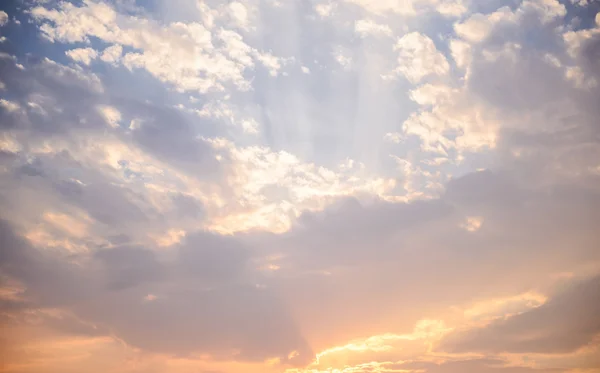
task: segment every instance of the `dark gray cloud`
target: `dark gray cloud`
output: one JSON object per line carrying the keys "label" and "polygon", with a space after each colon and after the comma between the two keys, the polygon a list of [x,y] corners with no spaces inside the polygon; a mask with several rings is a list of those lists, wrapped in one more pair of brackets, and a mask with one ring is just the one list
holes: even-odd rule
{"label": "dark gray cloud", "polygon": [[106,273],[108,282],[111,289],[119,290],[137,285],[141,283],[161,280],[165,274],[165,270],[152,251],[136,247],[120,247],[112,249],[106,249],[98,251],[94,254],[96,259],[100,260],[106,268]]}
{"label": "dark gray cloud", "polygon": [[175,194],[171,197],[173,202],[174,208],[174,213],[179,216],[186,217],[201,219],[205,217],[205,209],[201,202],[194,198],[186,195],[179,193]]}
{"label": "dark gray cloud", "polygon": [[[218,180],[221,175],[219,174],[221,166],[215,158],[215,153],[209,144],[197,138],[212,131],[206,130],[204,121],[198,118],[193,118],[177,109],[136,102],[121,101],[119,107],[127,115],[139,121],[139,127],[131,132],[131,139],[143,149],[154,155],[160,160],[170,165],[176,169],[182,170],[203,180]],[[198,124],[193,123],[194,119]]]}
{"label": "dark gray cloud", "polygon": [[[487,297],[509,296],[539,287],[539,277],[572,270],[586,262],[595,263],[600,259],[597,248],[600,238],[594,234],[600,203],[598,191],[572,185],[560,187],[540,188],[524,187],[508,174],[481,172],[452,181],[442,199],[418,203],[363,206],[352,203],[345,207],[333,207],[320,214],[323,218],[318,224],[308,222],[295,228],[284,238],[266,239],[263,244],[283,256],[278,262],[283,270],[274,274],[276,283],[288,297],[293,307],[313,329],[322,328],[332,334],[343,334],[357,319],[361,319],[362,333],[387,332],[392,328],[409,333],[423,315],[433,315],[449,307]],[[470,232],[462,228],[467,216],[481,216],[482,224],[478,231]],[[316,310],[312,304],[320,304]]]}
{"label": "dark gray cloud", "polygon": [[236,239],[211,233],[197,233],[187,238],[179,250],[179,264],[184,272],[209,283],[227,281],[232,280],[243,274],[247,265],[251,254],[248,249],[238,242]]}
{"label": "dark gray cloud", "polygon": [[262,361],[268,358],[279,357],[286,362],[291,351],[297,351],[301,355],[293,360],[295,364],[308,362],[312,353],[274,289],[260,288],[251,279],[259,280],[259,275],[250,276],[244,269],[250,253],[233,238],[202,234],[189,237],[177,248],[175,257],[159,257],[152,251],[137,247],[119,247],[97,251],[91,257],[84,254],[69,257],[58,257],[33,248],[24,240],[18,237],[8,223],[0,221],[1,252],[0,271],[22,283],[27,289],[23,296],[26,302],[7,302],[2,304],[2,312],[49,307],[57,307],[71,313],[74,317],[58,318],[42,318],[43,325],[70,334],[91,333],[100,334],[113,333],[127,343],[148,351],[185,356],[194,353],[208,353],[220,359]]}
{"label": "dark gray cloud", "polygon": [[[414,227],[442,219],[452,213],[452,207],[441,200],[403,204],[393,204],[382,201],[376,201],[367,207],[362,205],[355,199],[351,198],[343,200],[323,211],[314,213],[306,212],[298,219],[295,228],[281,238],[283,247],[294,248],[294,253],[298,255],[296,265],[306,266],[312,269],[326,269],[332,265],[359,265],[366,262],[390,260],[394,253],[385,242],[395,235],[400,235]],[[319,260],[315,262],[315,256],[319,256]],[[371,247],[367,252],[364,247]]]}
{"label": "dark gray cloud", "polygon": [[453,352],[472,352],[499,353],[505,352],[516,353],[569,353],[575,351],[591,342],[600,330],[600,277],[596,277],[574,284],[539,307],[524,313],[493,322],[488,326],[465,331],[456,332],[445,338],[441,343],[440,349]]}
{"label": "dark gray cloud", "polygon": [[35,249],[25,240],[17,235],[9,223],[0,219],[1,258],[0,265],[2,273],[24,283],[26,290],[24,294],[24,299],[42,307],[50,307],[70,305],[94,294],[98,289],[97,282],[95,284],[93,271],[82,271],[80,267],[75,264],[76,260],[81,259],[76,256],[56,255],[49,251],[40,251]]}

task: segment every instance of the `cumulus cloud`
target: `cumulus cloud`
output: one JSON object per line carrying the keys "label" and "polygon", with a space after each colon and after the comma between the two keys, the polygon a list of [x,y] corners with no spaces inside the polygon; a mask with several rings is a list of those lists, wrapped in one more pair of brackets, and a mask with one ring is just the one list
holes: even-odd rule
{"label": "cumulus cloud", "polygon": [[427,76],[442,76],[448,73],[449,69],[449,65],[444,55],[439,52],[431,39],[427,36],[416,32],[412,32],[400,38],[394,48],[398,53],[398,66],[396,71],[404,75],[411,83],[417,83]]}
{"label": "cumulus cloud", "polygon": [[[106,42],[130,47],[136,50],[126,53],[122,59],[122,64],[130,69],[143,68],[161,80],[173,84],[179,89],[187,91],[193,90],[204,92],[212,89],[223,90],[225,84],[231,84],[239,89],[249,89],[249,82],[245,76],[246,70],[253,69],[256,60],[264,63],[271,72],[279,70],[277,58],[253,48],[247,45],[240,34],[232,30],[213,30],[212,24],[175,22],[171,24],[165,25],[132,17],[125,22],[110,5],[94,2],[87,2],[80,6],[76,6],[70,3],[62,3],[58,9],[50,9],[43,6],[36,7],[30,11],[35,19],[42,23],[41,29],[46,38],[53,41],[74,42],[88,41],[91,36]],[[243,5],[233,2],[230,6],[230,11],[237,23],[243,26],[246,16]],[[92,57],[87,49],[87,57],[83,57],[83,49],[69,55],[85,63]],[[112,50],[101,60],[109,62],[116,62],[118,50]]]}
{"label": "cumulus cloud", "polygon": [[359,5],[370,12],[377,14],[396,13],[403,16],[416,16],[423,13],[436,12],[445,16],[449,16],[453,17],[461,15],[468,10],[463,0],[413,0],[403,1],[387,0],[375,2],[370,2],[363,0],[347,0],[348,2]]}
{"label": "cumulus cloud", "polygon": [[98,56],[98,52],[91,48],[78,48],[65,52],[67,56],[75,61],[79,62],[85,65],[90,65],[91,61]]}
{"label": "cumulus cloud", "polygon": [[105,48],[100,57],[101,60],[108,63],[115,63],[119,62],[122,56],[122,52],[123,50],[122,46],[118,44],[115,44],[106,48]]}
{"label": "cumulus cloud", "polygon": [[389,36],[393,33],[389,26],[385,25],[381,25],[376,23],[371,20],[358,20],[355,24],[355,29],[356,33],[363,37],[370,35],[378,35]]}
{"label": "cumulus cloud", "polygon": [[7,13],[4,11],[0,11],[0,26],[4,26],[8,21],[9,18]]}

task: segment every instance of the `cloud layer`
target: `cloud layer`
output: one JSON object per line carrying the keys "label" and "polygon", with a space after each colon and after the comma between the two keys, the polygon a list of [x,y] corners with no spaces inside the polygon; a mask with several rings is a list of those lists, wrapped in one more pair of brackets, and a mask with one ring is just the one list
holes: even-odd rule
{"label": "cloud layer", "polygon": [[600,88],[600,7],[592,1],[524,0],[479,2],[467,0],[349,1],[157,1],[150,3],[86,1],[20,1],[4,5],[0,15],[0,372],[134,372],[421,373],[483,372],[498,373],[600,373],[600,234],[600,128],[598,124]]}

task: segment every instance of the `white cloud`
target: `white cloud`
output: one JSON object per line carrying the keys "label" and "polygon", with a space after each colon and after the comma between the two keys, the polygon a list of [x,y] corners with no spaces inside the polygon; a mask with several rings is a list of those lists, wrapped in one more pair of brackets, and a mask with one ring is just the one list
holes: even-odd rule
{"label": "white cloud", "polygon": [[562,64],[560,60],[554,55],[550,53],[546,53],[544,56],[544,61],[557,68],[563,67],[562,66]]}
{"label": "white cloud", "polygon": [[319,4],[315,5],[315,10],[319,16],[323,17],[327,17],[331,15],[335,8],[335,4],[333,3],[322,3],[324,4]]}
{"label": "white cloud", "polygon": [[0,27],[3,26],[8,23],[8,19],[9,19],[8,15],[5,11],[1,11],[0,9]]}
{"label": "white cloud", "polygon": [[409,92],[410,98],[417,103],[422,106],[429,105],[434,105],[439,104],[450,99],[452,95],[456,93],[456,91],[447,86],[443,85],[427,84],[418,87]]}
{"label": "white cloud", "polygon": [[469,232],[475,232],[479,230],[483,224],[484,220],[482,217],[472,216],[471,217],[467,217],[463,223],[459,226]]}
{"label": "white cloud", "polygon": [[371,12],[376,14],[383,15],[390,12],[405,15],[414,15],[416,11],[413,4],[415,2],[411,0],[406,1],[390,0],[371,1],[365,0],[346,0],[347,2],[352,3],[358,5]]}
{"label": "white cloud", "polygon": [[473,152],[494,148],[498,137],[499,121],[492,115],[486,113],[486,108],[478,106],[472,104],[468,93],[462,90],[455,90],[442,86],[423,86],[412,93],[414,99],[424,105],[431,106],[431,109],[411,114],[402,125],[403,134],[417,136],[421,141],[421,149],[426,152],[447,157],[450,151],[456,152],[456,161],[460,160],[464,152],[472,151]]}
{"label": "white cloud", "polygon": [[539,14],[543,23],[547,23],[565,16],[567,12],[566,7],[557,0],[525,0],[519,10],[523,13],[533,11]]}
{"label": "white cloud", "polygon": [[293,218],[298,216],[303,210],[318,210],[340,197],[362,194],[385,195],[394,185],[393,180],[365,175],[360,177],[362,170],[355,165],[351,168],[329,169],[310,163],[303,162],[294,155],[284,151],[276,152],[266,147],[253,146],[249,147],[237,147],[232,143],[223,139],[211,140],[213,146],[225,152],[225,158],[231,160],[232,169],[229,184],[233,195],[228,196],[227,200],[241,204],[242,208],[229,215],[218,218],[212,225],[214,229],[227,232],[259,228],[277,231],[288,230]]}
{"label": "white cloud", "polygon": [[563,38],[567,46],[567,51],[569,55],[573,58],[577,58],[581,51],[581,47],[586,42],[600,33],[600,27],[589,29],[584,29],[576,31],[568,31],[563,34]]}
{"label": "white cloud", "polygon": [[436,9],[440,14],[447,16],[457,17],[461,16],[469,10],[462,0],[449,0],[447,1],[441,1],[437,4]]}
{"label": "white cloud", "polygon": [[375,14],[384,16],[393,13],[405,16],[414,17],[427,12],[437,12],[448,17],[457,17],[462,15],[468,10],[463,0],[382,0],[378,1],[358,0],[345,0],[346,2],[358,5],[367,11]]}
{"label": "white cloud", "polygon": [[578,66],[571,66],[566,68],[565,73],[565,77],[569,80],[573,82],[576,87],[581,89],[588,90],[597,87],[598,83],[596,79],[592,77],[588,78],[585,75],[582,69]]}
{"label": "white cloud", "polygon": [[277,76],[282,66],[281,63],[281,59],[269,53],[261,53],[255,52],[255,58],[259,61],[268,69],[271,76]]}
{"label": "white cloud", "polygon": [[235,1],[230,3],[228,7],[229,12],[231,16],[235,21],[238,26],[243,29],[247,29],[249,25],[249,21],[248,12],[247,8],[240,2]]}
{"label": "white cloud", "polygon": [[4,99],[0,99],[0,107],[9,112],[14,112],[20,109],[21,107],[18,103]]}
{"label": "white cloud", "polygon": [[70,50],[65,52],[68,57],[87,66],[89,66],[92,60],[96,58],[98,55],[97,51],[93,49],[88,47],[89,48],[79,48]]}
{"label": "white cloud", "polygon": [[[120,62],[130,69],[144,68],[159,79],[172,84],[179,90],[206,92],[210,90],[224,90],[226,85],[232,85],[241,90],[248,90],[251,82],[245,78],[245,72],[252,69],[255,61],[259,61],[269,69],[271,75],[276,75],[281,66],[279,59],[271,54],[260,51],[247,45],[242,36],[235,31],[215,27],[213,17],[201,23],[193,22],[188,23],[176,22],[164,25],[154,22],[131,17],[125,22],[110,5],[87,0],[81,8],[66,2],[57,9],[47,9],[41,6],[32,9],[32,15],[43,24],[39,27],[46,37],[52,41],[75,42],[87,41],[92,36],[109,43],[131,47],[136,50],[125,54]],[[237,3],[231,3],[229,8],[238,23],[244,23],[247,19],[244,5]],[[107,62],[116,63],[117,51],[116,47],[103,56]]]}
{"label": "white cloud", "polygon": [[255,134],[259,133],[259,123],[253,119],[245,119],[241,121],[241,126],[244,132],[251,134]]}
{"label": "white cloud", "polygon": [[341,49],[338,49],[338,50],[334,52],[334,57],[335,59],[344,70],[350,70],[352,67],[352,59],[351,57],[347,55],[345,51]]}
{"label": "white cloud", "polygon": [[122,118],[121,113],[115,108],[111,106],[106,105],[102,105],[97,107],[98,112],[103,116],[109,126],[113,128],[119,128],[119,123]]}
{"label": "white cloud", "polygon": [[107,63],[113,63],[113,64],[118,62],[121,60],[122,54],[123,49],[121,45],[117,44],[115,44],[104,49],[104,50],[100,56],[101,60]]}
{"label": "white cloud", "polygon": [[457,35],[472,43],[477,43],[483,41],[489,34],[495,25],[501,22],[509,22],[514,20],[515,16],[511,9],[507,7],[504,7],[490,14],[473,14],[467,19],[461,22],[458,22],[454,25],[454,29]]}
{"label": "white cloud", "polygon": [[392,132],[394,133],[386,133],[384,137],[384,140],[394,143],[398,144],[402,142],[405,138],[406,137],[402,134],[397,132]]}
{"label": "white cloud", "polygon": [[416,32],[412,32],[399,39],[394,48],[398,53],[398,66],[396,71],[402,74],[412,83],[416,83],[429,76],[441,76],[447,74],[449,70],[449,65],[444,55],[438,51],[435,45],[431,39],[425,35]]}
{"label": "white cloud", "polygon": [[192,110],[193,113],[203,118],[213,118],[233,125],[241,129],[245,133],[254,135],[260,132],[259,131],[260,125],[256,119],[236,107],[226,100],[215,100],[205,103],[200,110]]}
{"label": "white cloud", "polygon": [[461,40],[454,39],[450,41],[450,52],[452,53],[452,57],[456,63],[459,68],[464,68],[468,66],[471,62],[471,45]]}
{"label": "white cloud", "polygon": [[354,28],[356,33],[360,35],[361,37],[365,37],[370,35],[377,36],[391,36],[392,32],[389,26],[385,25],[378,24],[370,19],[359,20],[355,22]]}
{"label": "white cloud", "polygon": [[45,23],[41,25],[40,29],[45,37],[52,41],[79,42],[89,41],[88,36],[95,36],[106,40],[110,38],[118,37],[121,31],[115,23],[117,16],[116,12],[107,4],[91,1],[86,1],[83,6],[78,7],[70,3],[62,3],[58,9],[48,9],[42,6],[35,7],[30,11],[33,17],[40,20],[48,20],[55,24]]}
{"label": "white cloud", "polygon": [[472,43],[478,43],[483,41],[497,25],[505,23],[512,23],[519,22],[524,19],[530,14],[534,14],[539,17],[542,23],[547,23],[558,18],[564,17],[566,13],[566,8],[557,0],[526,0],[514,11],[507,6],[501,8],[489,14],[484,14],[478,13],[472,15],[464,21],[458,22],[453,26],[457,35]]}
{"label": "white cloud", "polygon": [[[23,146],[18,141],[15,137],[5,133],[0,138],[0,151],[7,153],[17,153],[23,150]],[[0,106],[4,107],[5,104],[0,99]]]}

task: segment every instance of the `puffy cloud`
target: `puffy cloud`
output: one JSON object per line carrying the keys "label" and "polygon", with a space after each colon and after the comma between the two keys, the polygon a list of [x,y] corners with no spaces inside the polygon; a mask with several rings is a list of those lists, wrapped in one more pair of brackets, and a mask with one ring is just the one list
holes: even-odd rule
{"label": "puffy cloud", "polygon": [[516,10],[512,10],[510,7],[506,6],[488,14],[483,14],[479,13],[473,14],[463,21],[457,22],[454,26],[456,34],[468,41],[476,43],[482,41],[488,37],[491,31],[495,28],[517,23],[526,22],[527,19],[531,20],[535,19],[543,24],[547,24],[555,20],[560,19],[566,15],[566,7],[557,0],[541,0],[539,1],[523,1]]}
{"label": "puffy cloud", "polygon": [[399,53],[398,58],[398,66],[395,71],[404,75],[411,83],[416,83],[429,76],[442,76],[448,73],[449,69],[448,63],[444,55],[439,52],[431,39],[427,36],[416,32],[412,32],[400,38],[394,48]]}
{"label": "puffy cloud", "polygon": [[485,15],[481,14],[474,14],[464,21],[457,23],[454,27],[457,35],[470,42],[480,42],[486,38],[495,24],[503,22],[509,22],[514,19],[514,15],[511,9],[507,7],[504,7],[493,13]]}
{"label": "puffy cloud", "polygon": [[232,17],[241,28],[248,28],[248,11],[242,3],[238,2],[233,2],[229,4],[229,11]]}
{"label": "puffy cloud", "polygon": [[7,13],[4,11],[0,11],[0,26],[4,26],[8,21],[9,18]]}
{"label": "puffy cloud", "polygon": [[123,49],[121,45],[117,44],[115,44],[104,49],[104,50],[100,56],[100,59],[105,62],[110,63],[115,63],[119,62],[122,56],[122,53]]}
{"label": "puffy cloud", "polygon": [[[248,46],[240,34],[232,30],[214,29],[212,24],[175,22],[167,25],[147,21],[134,17],[124,17],[108,4],[89,1],[80,6],[76,6],[70,3],[62,3],[58,9],[51,9],[40,6],[30,10],[35,19],[42,23],[40,28],[49,40],[73,43],[87,41],[93,36],[105,42],[130,47],[135,49],[122,57],[121,63],[129,69],[144,68],[159,79],[172,84],[180,90],[205,92],[211,90],[223,90],[226,85],[232,85],[242,90],[249,89],[249,82],[245,76],[246,70],[253,69],[255,61],[261,62],[274,74],[281,67],[276,57]],[[247,21],[244,6],[239,3],[231,3],[229,9],[237,24],[242,25]],[[112,49],[100,59],[106,62],[117,63],[119,52]],[[70,53],[81,61],[86,62],[88,58],[82,58],[82,51]],[[92,57],[88,50],[87,57]]]}
{"label": "puffy cloud", "polygon": [[65,52],[68,57],[76,61],[89,66],[92,60],[96,58],[98,55],[97,51],[91,48],[78,48]]}
{"label": "puffy cloud", "polygon": [[332,201],[346,196],[365,194],[383,195],[395,185],[392,179],[365,177],[361,178],[355,177],[360,168],[353,163],[348,167],[341,167],[337,169],[330,169],[302,161],[292,154],[283,151],[275,152],[265,147],[252,147],[240,148],[229,142],[222,139],[214,141],[214,146],[224,151],[224,157],[232,162],[232,173],[228,180],[234,200],[244,207],[239,213],[232,213],[217,220],[214,227],[223,231],[240,230],[258,227],[272,227],[277,231],[288,230],[291,220],[305,210],[319,210]]}
{"label": "puffy cloud", "polygon": [[378,36],[377,35],[389,36],[393,33],[389,26],[385,25],[381,25],[376,23],[371,20],[357,20],[354,26],[356,33],[363,37],[370,35]]}
{"label": "puffy cloud", "polygon": [[14,112],[20,109],[20,105],[14,102],[8,100],[2,99],[0,101],[0,106],[7,112]]}
{"label": "puffy cloud", "polygon": [[452,17],[459,16],[466,12],[467,8],[462,0],[407,0],[403,1],[393,0],[386,0],[375,2],[370,2],[363,0],[347,0],[348,2],[359,5],[370,12],[381,15],[389,13],[396,13],[405,16],[415,16],[421,13],[430,12],[437,12],[443,15]]}
{"label": "puffy cloud", "polygon": [[119,122],[122,118],[121,114],[118,110],[113,107],[109,106],[99,106],[97,109],[99,113],[103,116],[107,123],[110,127],[116,128],[119,126]]}

